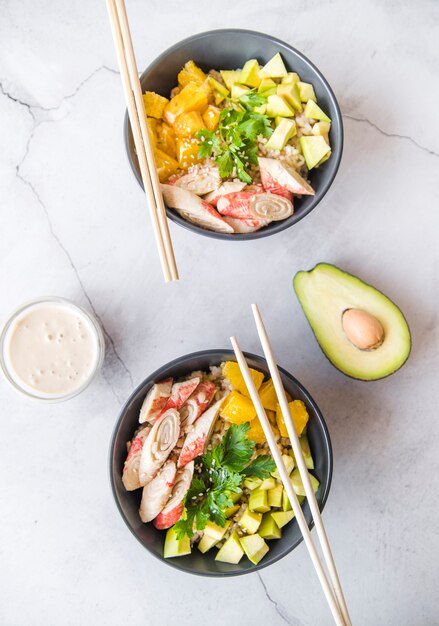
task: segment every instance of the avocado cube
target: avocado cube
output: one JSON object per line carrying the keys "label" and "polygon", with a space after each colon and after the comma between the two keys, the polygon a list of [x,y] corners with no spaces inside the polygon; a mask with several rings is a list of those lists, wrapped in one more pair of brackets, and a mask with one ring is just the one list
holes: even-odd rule
{"label": "avocado cube", "polygon": [[239,504],[236,505],[231,506],[233,507],[229,507],[225,509],[224,508],[224,513],[227,519],[231,517],[239,510],[240,506]]}
{"label": "avocado cube", "polygon": [[240,539],[241,544],[247,556],[252,563],[257,564],[269,550],[268,546],[262,537],[258,534],[251,535],[245,536]]}
{"label": "avocado cube", "polygon": [[277,89],[277,84],[270,78],[265,78],[267,79],[262,79],[262,80],[258,88],[258,93],[267,97],[270,95],[275,94]]}
{"label": "avocado cube", "polygon": [[300,78],[297,73],[293,72],[289,72],[288,71],[287,76],[283,77],[281,82],[284,84],[297,84],[300,80]]}
{"label": "avocado cube", "polygon": [[223,85],[218,81],[211,76],[209,76],[207,80],[209,85],[212,89],[213,91],[217,92],[222,96],[227,97],[229,94],[229,90]]}
{"label": "avocado cube", "polygon": [[271,507],[281,507],[282,501],[283,487],[281,483],[277,483],[274,487],[268,490],[268,505]]}
{"label": "avocado cube", "polygon": [[270,510],[268,503],[267,490],[256,489],[251,492],[249,499],[249,503],[248,506],[251,511],[255,511],[261,513],[266,512]]}
{"label": "avocado cube", "polygon": [[268,490],[273,488],[276,484],[276,482],[274,478],[270,476],[270,477],[263,480],[259,487],[259,489],[264,490]]}
{"label": "avocado cube", "polygon": [[246,86],[239,84],[233,84],[231,90],[231,95],[233,99],[237,99],[246,93],[250,91],[250,88]]}
{"label": "avocado cube", "polygon": [[309,444],[309,441],[306,435],[302,435],[299,439],[304,458],[306,466],[309,469],[314,469],[314,464]]}
{"label": "avocado cube", "polygon": [[223,79],[225,83],[230,91],[233,85],[233,84],[238,83],[240,78],[241,71],[239,70],[221,70],[220,72]]}
{"label": "avocado cube", "polygon": [[302,136],[299,140],[303,155],[307,166],[309,170],[320,165],[325,156],[331,152],[331,149],[323,137],[319,135],[320,136]]}
{"label": "avocado cube", "polygon": [[[282,459],[286,468],[288,475],[289,473],[290,475],[294,468],[295,464],[294,457],[293,459],[290,455],[282,454]],[[278,470],[276,469],[271,475],[279,481],[280,481],[280,476]]]}
{"label": "avocado cube", "polygon": [[210,520],[206,524],[204,530],[204,534],[212,538],[216,539],[216,541],[220,541],[226,532],[231,523],[230,521],[227,521],[223,527],[219,526]]}
{"label": "avocado cube", "polygon": [[215,560],[228,563],[235,564],[239,563],[244,551],[237,533],[234,531],[228,538],[218,552],[215,558]]}
{"label": "avocado cube", "polygon": [[[290,511],[292,510],[292,506],[285,490],[283,491],[282,500],[282,510],[285,511]],[[298,500],[300,504],[304,501],[305,497],[303,496],[298,496]]]}
{"label": "avocado cube", "polygon": [[277,90],[277,95],[283,97],[287,103],[297,111],[299,112],[302,111],[302,105],[297,85],[293,83],[283,84],[278,85]]}
{"label": "avocado cube", "polygon": [[289,511],[282,511],[272,512],[271,514],[273,519],[276,523],[279,528],[281,528],[291,521],[294,517],[295,515],[293,511],[291,510],[287,510]]}
{"label": "avocado cube", "polygon": [[288,142],[297,132],[296,125],[295,121],[287,118],[280,118],[280,122],[271,136],[266,145],[266,148],[272,150],[281,150],[285,147]]}
{"label": "avocado cube", "polygon": [[263,538],[268,540],[281,538],[282,534],[280,529],[272,515],[274,515],[270,512],[266,512],[263,516],[261,524],[259,528],[258,533]]}
{"label": "avocado cube", "polygon": [[307,103],[305,107],[304,113],[307,118],[319,120],[326,122],[331,122],[331,120],[316,103],[311,98]]}
{"label": "avocado cube", "polygon": [[262,515],[263,514],[251,511],[247,508],[242,516],[239,520],[239,524],[247,534],[254,534],[258,529],[262,519]]}
{"label": "avocado cube", "polygon": [[234,503],[238,502],[242,495],[242,490],[240,490],[237,492],[228,491],[226,492],[228,496],[232,501]]}
{"label": "avocado cube", "polygon": [[313,135],[321,135],[329,145],[329,134],[331,125],[329,122],[321,121],[320,122],[316,122],[312,127],[312,131]]}
{"label": "avocado cube", "polygon": [[205,553],[211,549],[212,547],[216,545],[217,541],[215,538],[211,537],[208,535],[204,534],[198,544],[198,548],[200,552]]}
{"label": "avocado cube", "polygon": [[316,96],[312,84],[299,81],[297,84],[300,96],[302,102],[306,102],[310,100],[316,101]]}
{"label": "avocado cube", "polygon": [[295,113],[293,109],[283,97],[277,94],[269,95],[268,99],[266,112],[267,116],[272,117],[280,116],[285,117],[294,117]]}
{"label": "avocado cube", "polygon": [[287,76],[287,71],[284,64],[280,53],[277,53],[269,60],[267,64],[262,67],[259,71],[259,76],[261,79],[266,78],[282,78]]}
{"label": "avocado cube", "polygon": [[245,63],[240,75],[239,81],[240,83],[248,86],[258,88],[261,82],[261,78],[259,76],[259,62],[255,59],[251,59]]}
{"label": "avocado cube", "polygon": [[175,531],[172,526],[166,533],[164,548],[164,558],[169,558],[186,555],[191,553],[191,549],[190,540],[186,534],[181,540],[177,538]]}
{"label": "avocado cube", "polygon": [[[295,492],[298,496],[306,496],[305,490],[300,475],[299,470],[296,468],[293,472],[290,478],[293,488]],[[311,482],[312,487],[314,492],[317,492],[319,485],[319,481],[309,472],[308,472]]]}
{"label": "avocado cube", "polygon": [[248,478],[244,480],[244,486],[248,489],[252,491],[258,488],[262,483],[262,479],[256,478]]}

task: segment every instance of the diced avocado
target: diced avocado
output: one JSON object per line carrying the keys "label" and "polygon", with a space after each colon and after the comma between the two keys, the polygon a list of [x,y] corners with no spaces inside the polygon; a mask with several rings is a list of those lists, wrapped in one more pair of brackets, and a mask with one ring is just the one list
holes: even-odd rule
{"label": "diced avocado", "polygon": [[234,503],[238,502],[238,501],[242,496],[242,490],[240,490],[237,492],[227,491],[227,494],[232,501]]}
{"label": "diced avocado", "polygon": [[285,84],[290,84],[292,83],[297,84],[300,80],[300,79],[297,73],[293,72],[288,72],[286,76],[282,78],[282,83]]}
{"label": "diced avocado", "polygon": [[307,103],[305,107],[304,113],[307,118],[319,120],[331,123],[331,120],[316,103],[311,98]]}
{"label": "diced avocado", "polygon": [[215,560],[223,562],[235,564],[239,563],[244,551],[237,533],[234,531],[228,538],[218,552],[215,558]]}
{"label": "diced avocado", "polygon": [[281,507],[282,501],[283,487],[281,483],[277,483],[276,486],[268,490],[268,505],[271,507]]}
{"label": "diced avocado", "polygon": [[287,510],[289,511],[284,511],[272,512],[271,515],[274,520],[279,528],[281,528],[284,526],[293,519],[295,515],[293,511],[291,510]]}
{"label": "diced avocado", "polygon": [[248,478],[244,480],[244,486],[251,491],[258,488],[262,483],[262,479],[256,478]]}
{"label": "diced avocado", "polygon": [[[284,511],[288,511],[292,510],[292,506],[287,495],[286,491],[284,489],[282,497],[282,510]],[[303,496],[298,496],[298,500],[300,504],[304,501],[305,497]]]}
{"label": "diced avocado", "polygon": [[248,506],[250,510],[262,513],[266,512],[270,510],[268,502],[267,490],[255,489],[250,493],[249,502]]}
{"label": "diced avocado", "polygon": [[239,510],[240,506],[239,504],[236,505],[231,506],[233,507],[229,507],[225,509],[224,508],[224,513],[227,519],[231,517]]}
{"label": "diced avocado", "polygon": [[251,511],[247,508],[242,516],[239,520],[239,524],[247,534],[254,534],[258,529],[262,519],[262,515],[263,514]]}
{"label": "diced avocado", "polygon": [[254,111],[259,114],[264,115],[266,112],[267,105],[265,104],[259,106],[254,108]]}
{"label": "diced avocado", "polygon": [[[287,119],[280,116],[276,116],[274,119],[276,128],[279,124],[280,124],[282,120]],[[274,409],[271,410],[275,411],[276,410],[276,406]],[[276,402],[277,404],[277,400],[276,398]]]}
{"label": "diced avocado", "polygon": [[234,84],[239,82],[241,71],[239,70],[221,70],[220,72],[223,79],[225,83],[229,90],[231,90],[233,85]]}
{"label": "diced avocado", "polygon": [[[376,380],[389,375],[398,370],[405,362],[409,356],[411,347],[411,337],[408,325],[400,309],[386,296],[374,287],[330,264],[322,263],[309,272],[298,272],[294,279],[294,287],[304,312],[319,344],[325,354],[335,367],[349,376],[363,380]],[[342,322],[348,312],[353,312],[363,319],[365,314],[379,322],[384,332],[381,343],[368,349],[360,348],[349,339]]]}
{"label": "diced avocado", "polygon": [[268,546],[262,537],[258,534],[251,535],[245,536],[240,539],[241,545],[250,561],[255,564],[259,563],[262,558],[269,550]]}
{"label": "diced avocado", "polygon": [[211,537],[208,535],[204,534],[198,544],[198,548],[203,554],[210,550],[213,546],[215,546],[218,541],[218,540],[213,537]]}
{"label": "diced avocado", "polygon": [[259,528],[258,533],[263,538],[268,540],[281,538],[282,534],[280,529],[275,520],[272,516],[272,512],[268,512],[263,515],[262,521]]}
{"label": "diced avocado", "polygon": [[[300,474],[298,469],[296,468],[293,472],[290,478],[293,487],[295,492],[299,496],[304,496],[306,495],[305,491]],[[319,482],[312,474],[308,472],[314,492],[318,491]]]}
{"label": "diced avocado", "polygon": [[277,86],[277,95],[283,97],[289,105],[299,112],[302,111],[302,105],[297,85],[298,84],[290,83],[288,84],[281,84]]}
{"label": "diced avocado", "polygon": [[277,89],[277,84],[270,78],[265,78],[267,79],[262,79],[262,80],[258,88],[258,92],[266,97],[270,95],[275,94]]}
{"label": "diced avocado", "polygon": [[250,91],[250,88],[246,86],[238,84],[233,84],[231,90],[231,95],[233,99],[237,99],[246,93]]}
{"label": "diced avocado", "polygon": [[313,135],[320,135],[324,137],[325,141],[329,144],[329,136],[330,128],[331,124],[327,122],[323,121],[322,121],[315,123],[312,127],[312,131]]}
{"label": "diced avocado", "polygon": [[229,90],[223,85],[218,81],[213,78],[212,76],[209,76],[207,80],[210,87],[216,92],[225,97],[229,96]]}
{"label": "diced avocado", "polygon": [[216,539],[217,542],[221,540],[231,523],[230,521],[227,521],[224,527],[222,527],[209,520],[206,524],[206,526],[204,530],[204,534],[212,538]]}
{"label": "diced avocado", "polygon": [[322,136],[302,136],[299,140],[303,155],[307,166],[309,170],[318,166],[323,158],[331,151],[330,147]]}
{"label": "diced avocado", "polygon": [[[289,455],[283,454],[282,457],[288,473],[289,474],[293,471],[295,464],[294,459]],[[272,476],[278,480],[280,480],[280,476],[278,470],[276,469],[273,473],[272,471]]]}
{"label": "diced avocado", "polygon": [[272,117],[280,116],[285,117],[294,117],[295,113],[293,109],[283,97],[276,94],[268,96],[268,99],[266,112],[267,116]]}
{"label": "diced avocado", "polygon": [[177,539],[175,531],[173,527],[172,527],[167,530],[164,547],[164,558],[169,558],[186,555],[191,553],[191,549],[190,540],[186,534],[182,539]]}
{"label": "diced avocado", "polygon": [[281,150],[285,147],[288,142],[297,132],[296,127],[295,121],[287,118],[281,118],[281,121],[271,136],[266,145],[266,148],[270,150]]}
{"label": "diced avocado", "polygon": [[267,64],[262,67],[259,71],[259,75],[261,79],[266,78],[282,78],[287,76],[287,71],[284,64],[280,53],[277,53],[269,60]]}
{"label": "diced avocado", "polygon": [[259,487],[259,489],[264,490],[268,490],[273,488],[276,484],[275,478],[274,477],[270,477],[263,480]]}
{"label": "diced avocado", "polygon": [[309,441],[306,435],[302,435],[300,438],[300,443],[304,458],[306,465],[307,469],[314,469],[314,464],[309,444]]}
{"label": "diced avocado", "polygon": [[299,81],[297,84],[300,96],[302,102],[306,102],[310,100],[316,101],[316,97],[313,86],[312,84]]}
{"label": "diced avocado", "polygon": [[259,62],[255,59],[251,59],[246,62],[241,72],[239,80],[240,83],[252,87],[259,87],[261,80],[259,76]]}

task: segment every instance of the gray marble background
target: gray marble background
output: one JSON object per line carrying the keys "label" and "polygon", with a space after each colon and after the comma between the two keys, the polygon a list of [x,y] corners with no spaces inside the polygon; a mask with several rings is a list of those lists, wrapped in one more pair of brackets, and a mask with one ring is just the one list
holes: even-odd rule
{"label": "gray marble background", "polygon": [[[334,482],[324,516],[355,624],[409,626],[438,625],[438,381],[438,167],[439,163],[438,6],[435,2],[261,1],[156,1],[126,0],[140,68],[177,40],[205,29],[232,26],[265,31],[293,43],[321,69],[337,94],[344,116],[346,139],[343,162],[334,186],[319,207],[297,226],[270,239],[241,244],[202,239],[171,225],[182,281],[171,286],[163,283],[142,193],[128,170],[121,132],[124,103],[104,1],[0,0],[0,318],[24,301],[45,294],[63,295],[96,312],[105,329],[108,351],[103,373],[82,396],[63,404],[46,406],[26,400],[0,381],[1,536],[0,545],[0,623],[5,626],[129,625],[262,624],[305,626],[332,623],[304,546],[264,572],[230,580],[207,580],[183,575],[151,558],[128,533],[113,504],[107,476],[108,442],[120,405],[136,385],[157,366],[188,351],[229,345],[229,334],[236,333],[245,349],[260,352],[248,305],[256,300],[262,308],[280,363],[295,374],[313,394],[328,422],[335,453]],[[372,282],[400,304],[410,323],[414,341],[411,359],[397,375],[371,385],[347,379],[326,361],[314,340],[291,288],[293,274],[322,260],[334,262]]]}

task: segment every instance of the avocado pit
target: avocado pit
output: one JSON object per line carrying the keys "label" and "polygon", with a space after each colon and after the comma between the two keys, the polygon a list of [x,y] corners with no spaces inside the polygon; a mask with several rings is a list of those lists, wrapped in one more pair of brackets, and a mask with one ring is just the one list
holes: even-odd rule
{"label": "avocado pit", "polygon": [[375,317],[369,313],[361,309],[346,309],[342,315],[342,325],[344,332],[351,343],[360,350],[373,350],[381,346],[384,340],[384,330],[380,321]]}

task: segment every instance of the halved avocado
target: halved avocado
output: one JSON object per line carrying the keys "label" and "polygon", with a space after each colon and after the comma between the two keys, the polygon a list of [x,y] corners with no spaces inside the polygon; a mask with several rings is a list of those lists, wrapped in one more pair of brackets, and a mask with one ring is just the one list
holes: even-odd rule
{"label": "halved avocado", "polygon": [[[408,358],[411,348],[411,337],[408,325],[400,309],[386,296],[375,288],[356,277],[330,264],[321,263],[309,271],[300,271],[295,275],[293,283],[296,294],[318,342],[322,350],[334,366],[347,375],[360,380],[376,380],[387,376],[398,370]],[[368,324],[378,328],[379,339],[367,349],[358,347],[353,339],[355,334],[348,337],[345,331],[353,332],[346,322],[349,318],[362,325],[366,319],[366,336],[368,329]],[[349,312],[344,323],[344,315]]]}

